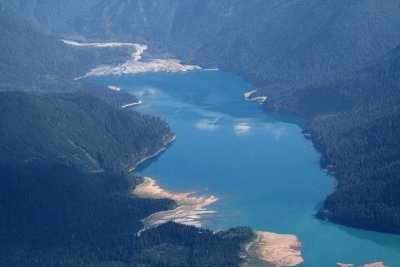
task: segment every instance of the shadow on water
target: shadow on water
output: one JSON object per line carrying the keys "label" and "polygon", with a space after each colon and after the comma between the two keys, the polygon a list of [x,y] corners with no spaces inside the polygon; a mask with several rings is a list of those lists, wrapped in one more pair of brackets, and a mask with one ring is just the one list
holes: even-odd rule
{"label": "shadow on water", "polygon": [[[346,232],[346,234],[350,235],[362,240],[372,242],[378,245],[388,247],[398,252],[400,252],[400,235],[373,231],[365,230],[358,229],[342,225],[337,225],[337,228],[342,231]],[[400,263],[400,257],[399,259],[399,265]]]}
{"label": "shadow on water", "polygon": [[[326,220],[322,220],[317,218],[313,215],[313,219],[317,220],[320,226],[334,227],[341,232],[347,233],[346,235],[354,237],[359,240],[362,240],[366,242],[371,242],[379,246],[385,247],[393,250],[400,253],[400,235],[395,234],[385,233],[368,230],[364,230],[355,228],[337,223],[334,223]],[[395,265],[395,266],[390,265],[390,267],[396,267],[400,266],[400,265]],[[400,264],[400,257],[399,259],[399,264]]]}
{"label": "shadow on water", "polygon": [[160,152],[156,155],[150,158],[149,158],[141,163],[137,165],[134,172],[137,173],[139,173],[143,171],[154,163],[156,163],[163,154],[167,152],[168,149],[172,146],[174,142],[171,142],[165,146],[166,149]]}
{"label": "shadow on water", "polygon": [[261,110],[264,112],[269,115],[268,116],[276,121],[292,124],[294,124],[303,129],[307,127],[310,121],[309,119],[299,115],[288,114],[284,113],[279,113],[268,111],[263,107],[260,105]]}

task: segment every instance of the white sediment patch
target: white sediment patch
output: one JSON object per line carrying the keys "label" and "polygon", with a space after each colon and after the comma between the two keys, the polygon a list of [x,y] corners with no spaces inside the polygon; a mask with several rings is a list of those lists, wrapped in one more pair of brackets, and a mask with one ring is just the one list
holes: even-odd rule
{"label": "white sediment patch", "polygon": [[304,262],[301,253],[302,245],[297,236],[293,235],[279,234],[275,233],[267,232],[256,231],[255,233],[257,236],[255,240],[245,246],[245,249],[247,253],[249,258],[257,259],[263,261],[270,266],[274,266],[278,267],[283,266],[295,266]]}
{"label": "white sediment patch", "polygon": [[185,65],[181,64],[179,60],[173,59],[156,59],[145,62],[138,61],[137,59],[142,57],[139,55],[133,55],[134,59],[129,60],[123,64],[115,66],[109,65],[100,66],[92,70],[84,76],[86,77],[95,76],[122,75],[123,74],[133,74],[151,72],[184,72],[202,69],[198,66],[192,65]]}
{"label": "white sediment patch", "polygon": [[[358,266],[361,267],[388,267],[390,266],[386,266],[384,262],[376,262],[374,263],[366,264],[362,266]],[[338,263],[336,264],[340,267],[353,267],[356,265],[352,264],[346,264],[342,263]]]}
{"label": "white sediment patch", "polygon": [[362,267],[388,267],[390,266],[386,266],[384,262],[375,262],[377,263],[366,264],[363,266],[359,266]]}
{"label": "white sediment patch", "polygon": [[108,86],[107,87],[107,88],[113,91],[121,91],[121,88],[116,86],[110,86],[112,85]]}
{"label": "white sediment patch", "polygon": [[[127,108],[133,106],[139,105],[143,103],[142,102],[141,100],[136,101],[138,102],[134,102],[122,105],[121,108]],[[113,91],[119,92],[120,90],[121,92],[121,88],[116,86],[110,85],[108,86],[107,87],[107,88]]]}
{"label": "white sediment patch", "polygon": [[254,90],[244,93],[244,96],[246,100],[250,100],[249,97],[250,99],[251,95],[257,92],[257,90]]}
{"label": "white sediment patch", "polygon": [[66,44],[74,46],[107,48],[118,47],[126,46],[135,48],[135,52],[133,53],[131,59],[122,64],[116,65],[103,65],[95,68],[90,71],[84,76],[77,79],[93,76],[124,75],[122,74],[133,74],[149,72],[184,72],[201,69],[201,67],[194,65],[187,65],[181,64],[180,60],[174,59],[155,59],[143,62],[141,61],[143,53],[148,49],[147,45],[136,44],[132,43],[120,43],[116,42],[106,43],[81,43],[65,40],[61,40]]}
{"label": "white sediment patch", "polygon": [[125,46],[130,47],[135,47],[136,49],[137,44],[132,43],[116,42],[95,43],[80,43],[75,41],[67,40],[60,40],[63,42],[68,45],[82,47],[91,47],[104,48],[108,48],[123,47]]}
{"label": "white sediment patch", "polygon": [[212,195],[202,196],[197,195],[196,192],[174,193],[166,190],[157,185],[155,180],[145,176],[145,181],[134,189],[133,194],[139,197],[144,198],[160,199],[165,198],[174,200],[178,205],[178,207],[172,210],[157,212],[142,220],[144,227],[138,234],[150,228],[155,227],[168,222],[173,222],[200,227],[203,225],[202,219],[205,215],[214,213],[216,212],[207,208],[209,206],[218,200],[218,198]]}
{"label": "white sediment patch", "polygon": [[254,90],[244,93],[244,96],[246,100],[253,101],[259,101],[261,103],[265,102],[268,99],[266,98],[268,97],[264,96],[253,97],[251,96],[257,92],[257,90]]}
{"label": "white sediment patch", "polygon": [[138,105],[142,104],[142,101],[140,100],[137,102],[135,102],[127,104],[121,106],[121,108],[125,108]]}

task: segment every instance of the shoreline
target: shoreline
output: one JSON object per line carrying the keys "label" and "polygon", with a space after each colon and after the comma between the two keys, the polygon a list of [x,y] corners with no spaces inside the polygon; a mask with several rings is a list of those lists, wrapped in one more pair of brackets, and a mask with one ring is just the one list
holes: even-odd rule
{"label": "shoreline", "polygon": [[[367,264],[360,266],[358,267],[388,267],[390,266],[386,266],[384,262],[376,262],[374,263]],[[355,265],[353,264],[347,264],[341,263],[337,263],[337,266],[340,267],[355,267]]]}
{"label": "shoreline", "polygon": [[[302,244],[296,235],[286,234],[279,234],[270,232],[254,231],[256,238],[252,241],[244,246],[244,250],[247,255],[245,255],[246,261],[241,267],[259,266],[263,263],[268,266],[270,265],[275,267],[292,266],[298,265],[304,262],[304,260],[301,255]],[[250,262],[258,259],[258,262],[253,264]]]}
{"label": "shoreline", "polygon": [[146,230],[168,222],[172,222],[199,227],[199,228],[203,226],[202,220],[204,215],[217,213],[207,207],[219,200],[218,197],[211,195],[199,195],[195,192],[189,192],[177,193],[168,191],[160,187],[155,180],[149,177],[144,177],[144,182],[136,187],[132,192],[135,196],[143,198],[160,199],[171,199],[177,203],[177,208],[170,210],[157,212],[152,214],[146,218],[142,219],[144,226],[137,234],[139,235]]}
{"label": "shoreline", "polygon": [[156,156],[162,152],[166,150],[168,145],[175,141],[177,136],[174,133],[173,135],[170,139],[163,142],[163,145],[159,150],[152,154],[140,160],[136,163],[135,163],[133,167],[128,170],[129,173],[134,171],[137,167],[139,165],[149,159]]}

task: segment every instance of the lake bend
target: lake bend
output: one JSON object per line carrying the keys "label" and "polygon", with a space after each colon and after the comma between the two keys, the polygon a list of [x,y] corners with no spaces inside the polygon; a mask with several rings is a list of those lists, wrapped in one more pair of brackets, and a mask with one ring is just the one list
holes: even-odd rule
{"label": "lake bend", "polygon": [[255,230],[296,235],[302,243],[302,255],[305,262],[297,266],[312,267],[334,267],[340,262],[360,266],[368,263],[384,261],[390,267],[400,267],[400,236],[354,229],[316,219],[314,215],[328,194],[335,188],[335,179],[321,169],[319,162],[320,156],[309,141],[301,133],[301,126],[305,123],[302,119],[265,113],[257,101],[247,101],[243,95],[247,92],[253,90],[253,86],[236,75],[221,71],[194,70],[196,71],[176,73],[154,72],[130,75],[94,77],[86,79],[87,82],[101,85],[118,87],[137,96],[142,104],[132,107],[137,111],[158,116],[166,120],[170,125],[177,138],[162,154],[143,163],[136,170],[137,175],[154,178],[159,186],[173,192],[195,192],[199,195],[214,196],[219,199],[210,206],[213,212],[206,213],[201,218],[202,226],[215,230],[238,226],[248,226]]}

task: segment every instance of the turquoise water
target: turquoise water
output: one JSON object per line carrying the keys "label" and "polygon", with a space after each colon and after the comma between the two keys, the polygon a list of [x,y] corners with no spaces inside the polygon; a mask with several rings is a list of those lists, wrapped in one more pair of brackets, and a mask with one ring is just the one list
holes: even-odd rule
{"label": "turquoise water", "polygon": [[271,115],[263,111],[258,103],[244,100],[243,94],[253,87],[237,76],[219,71],[196,71],[187,73],[151,73],[128,76],[93,78],[89,82],[105,85],[115,85],[136,94],[143,101],[142,105],[135,107],[138,111],[156,115],[165,119],[177,135],[176,141],[160,156],[140,166],[137,174],[155,178],[161,186],[171,191],[197,191],[201,194],[211,194],[221,198],[213,207],[218,213],[206,218],[206,226],[215,229],[225,229],[229,227],[244,225],[257,230],[295,234],[300,238],[303,244],[303,255],[306,262],[300,266],[311,267],[335,267],[337,262],[350,263],[358,265],[379,261],[384,261],[392,267],[400,266],[400,236],[353,229],[318,220],[313,216],[324,199],[334,188],[335,180],[320,169],[319,162],[320,155],[315,151],[311,143],[302,136],[300,127],[304,122],[297,118]]}

